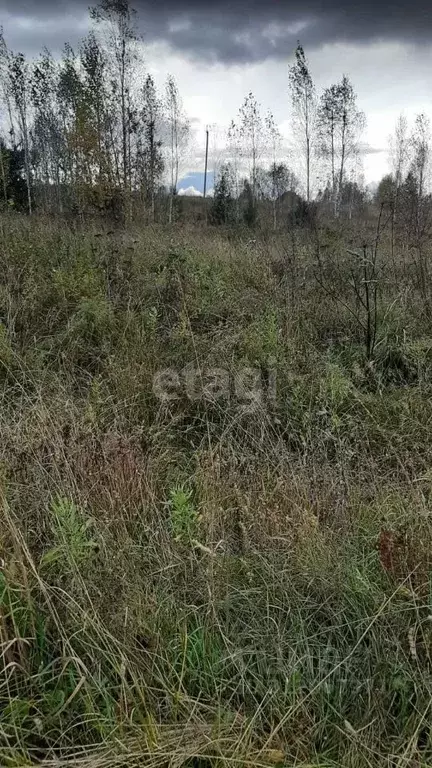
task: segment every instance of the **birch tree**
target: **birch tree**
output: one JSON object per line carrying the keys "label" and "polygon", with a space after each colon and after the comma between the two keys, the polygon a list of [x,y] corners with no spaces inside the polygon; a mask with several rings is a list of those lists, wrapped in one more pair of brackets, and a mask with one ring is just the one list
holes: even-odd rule
{"label": "birch tree", "polygon": [[108,72],[107,59],[105,53],[93,31],[83,41],[80,50],[81,63],[83,71],[84,91],[85,99],[88,105],[88,117],[91,122],[95,140],[93,159],[95,182],[100,205],[104,204],[107,194],[111,194],[115,180],[112,165],[113,158],[110,137],[110,124],[108,96],[108,90],[106,82]]}
{"label": "birch tree", "polygon": [[268,112],[265,119],[265,123],[270,146],[271,158],[271,167],[268,175],[271,183],[271,195],[273,210],[273,227],[275,231],[277,227],[277,204],[279,197],[283,194],[285,183],[285,167],[282,163],[278,162],[280,149],[282,140],[281,135],[276,124],[272,113]]}
{"label": "birch tree", "polygon": [[[59,110],[58,97],[58,84],[59,74],[58,67],[49,51],[45,50],[42,55],[35,63],[33,67],[31,81],[31,98],[33,107],[32,150],[34,170],[42,187],[45,206],[49,208],[55,203],[58,212],[62,211],[61,181],[65,155],[65,146]],[[53,187],[55,194],[55,200],[52,199],[51,191]]]}
{"label": "birch tree", "polygon": [[145,202],[150,209],[151,221],[155,222],[155,200],[157,187],[162,177],[164,166],[162,151],[161,126],[162,116],[162,104],[157,94],[155,85],[152,75],[147,75],[141,94],[142,105],[140,115],[140,134],[141,136],[139,147],[140,182],[145,194]]}
{"label": "birch tree", "polygon": [[185,114],[182,102],[176,82],[173,76],[169,75],[166,82],[165,97],[166,120],[168,129],[169,163],[170,184],[169,201],[169,213],[168,218],[170,225],[173,220],[174,199],[177,194],[178,181],[179,177],[180,160],[185,153],[187,148],[190,136],[190,123]]}
{"label": "birch tree", "polygon": [[4,89],[7,95],[11,121],[11,136],[15,144],[15,130],[12,115],[12,105],[15,109],[21,142],[24,152],[25,174],[26,179],[28,212],[32,214],[32,187],[28,111],[30,98],[30,80],[28,63],[23,53],[14,53],[8,50],[1,30],[0,35],[0,52],[2,76],[4,80]]}
{"label": "birch tree", "polygon": [[346,168],[349,160],[357,157],[360,134],[363,129],[365,120],[364,115],[357,107],[357,98],[352,85],[348,77],[344,75],[341,82],[338,87],[338,95],[339,117],[337,121],[337,127],[339,135],[340,155],[338,186],[338,191],[339,205],[341,201]]}
{"label": "birch tree", "polygon": [[298,43],[295,53],[295,62],[289,69],[289,81],[294,122],[294,129],[298,137],[305,163],[305,177],[306,199],[310,203],[311,195],[311,175],[312,157],[314,148],[316,112],[316,97],[314,85],[303,47]]}
{"label": "birch tree", "polygon": [[133,128],[132,126],[131,91],[138,58],[136,44],[138,40],[134,20],[135,12],[131,7],[128,0],[100,0],[99,4],[90,10],[91,18],[98,24],[102,24],[106,31],[107,59],[111,64],[111,85],[113,92],[113,107],[118,99],[119,107],[119,119],[121,131],[121,178],[124,200],[125,214],[130,215],[129,206],[130,202],[132,173],[131,164],[130,139]]}
{"label": "birch tree", "polygon": [[397,119],[393,135],[390,139],[390,152],[392,173],[394,181],[394,202],[395,218],[397,215],[397,211],[399,199],[400,191],[408,169],[410,157],[410,145],[408,131],[408,122],[406,117],[402,113]]}
{"label": "birch tree", "polygon": [[364,114],[357,108],[357,98],[352,85],[348,77],[344,75],[341,81],[331,86],[324,91],[319,104],[317,119],[317,123],[321,152],[326,159],[330,160],[330,182],[335,213],[337,213],[343,199],[343,189],[349,164],[355,165],[358,155],[359,140],[364,124]]}
{"label": "birch tree", "polygon": [[411,171],[416,187],[416,235],[419,240],[424,227],[424,202],[429,171],[430,157],[430,122],[426,115],[420,113],[416,118],[411,138],[412,154]]}
{"label": "birch tree", "polygon": [[336,133],[339,116],[339,93],[337,85],[333,85],[323,91],[319,104],[317,118],[319,145],[320,151],[325,161],[330,163],[330,185],[333,203],[336,206],[337,189],[336,172]]}

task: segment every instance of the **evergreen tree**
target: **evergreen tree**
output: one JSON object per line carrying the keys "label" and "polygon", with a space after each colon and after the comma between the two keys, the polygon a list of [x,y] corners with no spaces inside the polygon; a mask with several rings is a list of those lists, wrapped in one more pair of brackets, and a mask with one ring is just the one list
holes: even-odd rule
{"label": "evergreen tree", "polygon": [[214,187],[214,193],[209,215],[210,222],[217,225],[233,223],[234,219],[235,208],[233,170],[229,164],[223,164],[220,169],[219,174]]}

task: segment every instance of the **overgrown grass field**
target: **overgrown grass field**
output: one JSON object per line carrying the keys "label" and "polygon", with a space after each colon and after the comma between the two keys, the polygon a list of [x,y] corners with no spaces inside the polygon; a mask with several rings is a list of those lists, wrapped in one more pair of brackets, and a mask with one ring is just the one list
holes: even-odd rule
{"label": "overgrown grass field", "polygon": [[[0,765],[8,766],[152,767],[299,766],[306,768],[426,767],[432,765],[432,552],[432,316],[426,254],[391,248],[385,232],[377,241],[373,223],[362,233],[346,223],[289,236],[222,231],[161,228],[109,233],[94,225],[82,228],[10,215],[1,219],[0,242],[0,641]],[[225,391],[216,393],[204,380],[214,368],[224,370]],[[154,386],[160,371],[174,371],[169,399]],[[253,392],[237,383],[246,368],[254,379]]]}

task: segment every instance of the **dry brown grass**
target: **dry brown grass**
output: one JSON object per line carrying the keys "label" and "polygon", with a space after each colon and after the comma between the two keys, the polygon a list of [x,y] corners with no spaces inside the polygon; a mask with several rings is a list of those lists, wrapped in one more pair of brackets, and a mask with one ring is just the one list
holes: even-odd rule
{"label": "dry brown grass", "polygon": [[[431,351],[429,323],[410,263],[401,262],[398,274],[383,261],[378,352],[372,362],[364,361],[363,336],[346,305],[353,300],[344,248],[353,234],[320,232],[327,244],[317,264],[315,235],[299,234],[294,254],[283,235],[251,240],[240,233],[157,229],[97,237],[94,229],[72,231],[53,222],[6,217],[2,222],[0,313],[1,658],[0,699],[0,762],[5,765],[81,766],[142,765],[151,766],[268,765],[353,767],[427,765],[431,762],[430,584]],[[187,365],[225,368],[233,377],[240,367],[255,366],[265,378],[271,365],[277,376],[276,398],[251,409],[232,394],[220,402],[203,397],[160,403],[152,390],[152,373],[168,366],[181,370]],[[320,286],[332,279],[343,304]]]}

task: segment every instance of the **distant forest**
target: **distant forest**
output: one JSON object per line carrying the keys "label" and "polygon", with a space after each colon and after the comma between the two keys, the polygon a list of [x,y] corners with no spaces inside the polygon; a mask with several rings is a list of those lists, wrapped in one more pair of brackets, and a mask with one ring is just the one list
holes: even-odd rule
{"label": "distant forest", "polygon": [[0,160],[0,209],[73,216],[101,216],[124,223],[138,218],[145,223],[171,222],[185,218],[205,219],[215,224],[254,224],[263,220],[276,229],[309,219],[319,206],[335,217],[351,217],[371,204],[384,203],[395,213],[404,210],[405,225],[418,232],[424,227],[425,211],[428,207],[428,168],[430,156],[430,128],[427,116],[419,114],[411,127],[403,116],[398,119],[389,148],[391,172],[380,182],[373,201],[365,188],[362,172],[362,137],[366,121],[350,79],[346,75],[318,94],[304,50],[299,42],[287,74],[287,113],[292,119],[288,150],[271,113],[264,113],[252,92],[248,94],[228,130],[219,163],[212,159],[216,180],[209,201],[181,199],[177,192],[182,170],[194,164],[195,139],[175,78],[170,75],[160,93],[151,74],[146,73],[135,13],[127,0],[103,0],[90,11],[92,29],[75,50],[67,42],[58,60],[46,48],[34,62],[10,50],[2,31],[0,38]]}

